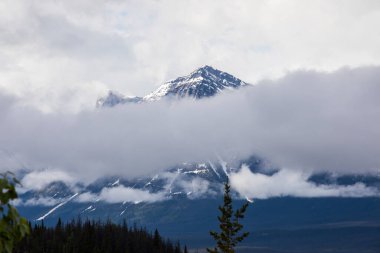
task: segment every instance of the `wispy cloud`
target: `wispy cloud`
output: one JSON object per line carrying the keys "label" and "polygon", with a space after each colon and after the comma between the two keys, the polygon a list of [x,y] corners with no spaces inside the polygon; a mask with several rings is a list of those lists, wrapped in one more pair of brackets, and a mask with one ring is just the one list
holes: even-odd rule
{"label": "wispy cloud", "polygon": [[79,195],[76,199],[76,201],[81,202],[86,202],[103,201],[107,203],[116,203],[131,202],[135,203],[144,202],[152,202],[163,201],[167,198],[164,192],[152,193],[146,190],[137,189],[120,185],[116,187],[107,187],[103,188],[99,194],[96,194],[88,192],[83,193]]}
{"label": "wispy cloud", "polygon": [[179,185],[182,189],[188,196],[191,199],[203,198],[213,196],[215,196],[217,193],[210,188],[210,182],[201,178],[197,177],[189,181],[181,180],[178,182]]}
{"label": "wispy cloud", "polygon": [[60,198],[50,197],[35,196],[28,198],[19,198],[12,202],[16,205],[19,206],[55,206],[60,204],[61,203],[66,203],[77,196],[77,194],[75,194],[75,195],[67,197]]}
{"label": "wispy cloud", "polygon": [[63,199],[57,199],[49,197],[41,197],[39,198],[34,198],[28,199],[24,201],[22,201],[17,205],[34,206],[54,206],[63,201],[61,200]]}

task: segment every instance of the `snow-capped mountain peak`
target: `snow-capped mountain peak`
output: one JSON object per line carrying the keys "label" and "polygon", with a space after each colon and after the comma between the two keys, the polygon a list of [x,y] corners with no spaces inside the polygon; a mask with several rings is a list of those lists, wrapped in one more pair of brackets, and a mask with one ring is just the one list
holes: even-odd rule
{"label": "snow-capped mountain peak", "polygon": [[189,74],[190,75],[183,76],[167,82],[162,85],[156,90],[149,94],[143,97],[126,97],[111,90],[106,97],[98,99],[97,103],[97,107],[112,107],[118,104],[147,102],[160,100],[164,98],[178,98],[178,99],[187,97],[197,99],[213,96],[225,90],[230,90],[239,88],[248,84],[241,80],[225,72],[216,69],[210,66],[206,65],[199,68]]}
{"label": "snow-capped mountain peak", "polygon": [[225,89],[235,89],[240,87],[246,85],[246,83],[235,77],[225,72],[223,72],[212,67],[207,65],[197,69],[186,76],[179,77],[173,80],[167,82],[162,85],[155,91],[142,98],[147,101],[154,101],[162,99],[164,97],[175,97],[179,98],[188,97],[192,97],[196,99],[213,96],[218,93]]}

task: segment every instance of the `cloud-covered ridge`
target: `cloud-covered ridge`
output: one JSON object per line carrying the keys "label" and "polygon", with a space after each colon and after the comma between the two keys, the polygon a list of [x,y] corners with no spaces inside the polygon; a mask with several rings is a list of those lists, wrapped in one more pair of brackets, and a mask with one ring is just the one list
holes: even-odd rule
{"label": "cloud-covered ridge", "polygon": [[[63,171],[72,177],[87,181],[91,181],[104,175],[122,175],[128,177],[145,175],[185,161],[201,161],[216,160],[218,156],[228,159],[240,159],[255,154],[265,158],[281,167],[305,171],[334,171],[340,173],[358,173],[377,172],[380,167],[380,141],[380,101],[377,96],[380,92],[380,67],[365,67],[353,69],[346,68],[330,73],[307,71],[294,72],[279,80],[261,82],[254,86],[200,101],[184,100],[171,102],[165,101],[135,105],[131,104],[110,109],[86,111],[76,114],[67,114],[57,113],[45,114],[33,109],[17,106],[13,102],[1,103],[0,114],[0,148],[18,159],[23,166],[32,169],[48,168]],[[9,169],[11,163],[7,162],[3,170]]]}

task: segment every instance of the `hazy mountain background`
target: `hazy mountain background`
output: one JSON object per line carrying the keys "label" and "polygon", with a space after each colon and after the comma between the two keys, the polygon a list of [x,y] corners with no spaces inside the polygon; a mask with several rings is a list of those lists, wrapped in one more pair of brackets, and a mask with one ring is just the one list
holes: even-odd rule
{"label": "hazy mountain background", "polygon": [[[23,185],[18,206],[22,214],[32,221],[54,225],[59,217],[66,221],[80,217],[82,219],[110,219],[118,223],[125,219],[128,223],[146,227],[152,231],[157,228],[165,236],[179,240],[194,249],[203,249],[213,243],[208,233],[210,229],[217,229],[217,207],[222,201],[222,186],[228,177],[235,190],[234,195],[238,206],[245,198],[252,203],[244,222],[246,230],[250,231],[251,235],[239,249],[243,252],[338,252],[377,252],[380,246],[380,198],[379,200],[380,177],[372,172],[352,173],[317,171],[290,170],[276,166],[269,160],[252,153],[249,157],[243,159],[229,156],[225,159],[221,154],[215,153],[213,157],[203,162],[185,161],[164,169],[129,177],[125,174],[105,175],[90,183],[73,178],[63,171],[50,170],[30,171],[26,167],[18,172]],[[187,75],[165,83],[155,91],[144,97],[126,97],[114,90],[96,102],[97,111],[101,113],[130,107],[132,110],[141,105],[163,102],[173,107],[180,99],[189,99],[186,103],[200,103],[215,96],[233,96],[235,92],[245,93],[248,86],[252,86],[231,75],[208,66],[204,66]],[[208,129],[211,135],[214,129]]]}

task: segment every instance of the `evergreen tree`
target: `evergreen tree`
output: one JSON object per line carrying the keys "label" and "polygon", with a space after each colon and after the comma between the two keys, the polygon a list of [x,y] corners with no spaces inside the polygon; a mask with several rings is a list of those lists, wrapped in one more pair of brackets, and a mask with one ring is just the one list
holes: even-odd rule
{"label": "evergreen tree", "polygon": [[160,236],[158,231],[156,228],[154,234],[153,240],[154,246],[158,251],[161,247],[161,236]]}
{"label": "evergreen tree", "polygon": [[[88,221],[83,222],[79,219],[65,224],[59,219],[55,227],[48,227],[41,223],[37,223],[31,228],[31,233],[29,237],[25,238],[15,246],[13,253],[84,253],[131,253],[135,252],[142,253],[183,253],[178,242],[174,247],[172,242],[160,236],[157,229],[154,234],[150,233],[144,228],[138,228],[136,225],[132,228],[128,228],[126,221],[121,224],[113,224],[110,220],[105,222],[97,221]],[[3,253],[1,247],[0,253]]]}
{"label": "evergreen tree", "polygon": [[175,246],[174,253],[181,253],[181,247],[179,242],[178,240]]}
{"label": "evergreen tree", "polygon": [[228,180],[224,186],[224,201],[222,206],[219,206],[220,216],[218,216],[220,232],[210,231],[210,235],[213,237],[216,242],[216,247],[213,249],[206,248],[209,253],[234,253],[236,245],[250,234],[246,232],[241,233],[243,226],[238,220],[244,218],[244,214],[250,202],[247,202],[234,212],[232,204],[232,199],[230,193],[230,186]]}
{"label": "evergreen tree", "polygon": [[24,237],[29,234],[29,226],[28,222],[25,218],[21,217],[15,207],[11,203],[11,201],[17,199],[18,197],[16,190],[16,185],[20,185],[19,181],[14,177],[13,173],[9,172],[0,174],[0,252],[11,253],[15,243],[19,241]]}

